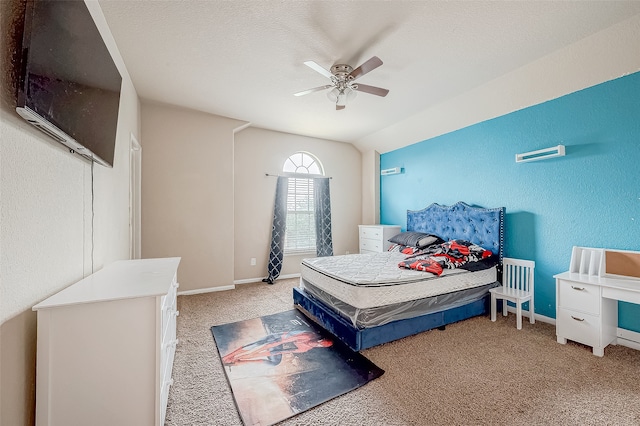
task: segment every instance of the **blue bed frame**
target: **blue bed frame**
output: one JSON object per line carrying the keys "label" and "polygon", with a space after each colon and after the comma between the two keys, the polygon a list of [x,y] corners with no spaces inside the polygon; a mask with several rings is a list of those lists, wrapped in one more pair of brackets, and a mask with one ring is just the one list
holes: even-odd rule
{"label": "blue bed frame", "polygon": [[[293,288],[294,305],[308,317],[322,326],[354,350],[358,351],[435,328],[443,328],[448,324],[488,313],[490,308],[490,295],[469,304],[412,318],[394,321],[383,325],[360,329],[324,303],[305,292],[303,288]],[[501,267],[504,244],[504,207],[486,209],[467,205],[461,201],[451,206],[444,206],[435,203],[420,211],[407,211],[407,231],[415,231],[436,234],[445,240],[466,239],[498,254]]]}

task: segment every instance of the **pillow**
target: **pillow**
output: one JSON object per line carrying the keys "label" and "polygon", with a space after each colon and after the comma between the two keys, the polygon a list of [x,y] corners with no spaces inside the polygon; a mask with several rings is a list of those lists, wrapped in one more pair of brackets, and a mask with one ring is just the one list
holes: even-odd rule
{"label": "pillow", "polygon": [[395,235],[388,240],[389,242],[406,246],[411,247],[423,248],[430,245],[445,242],[441,238],[435,235],[419,232],[402,232]]}
{"label": "pillow", "polygon": [[393,244],[389,247],[388,251],[391,252],[398,252],[402,253],[406,255],[412,255],[416,253],[421,251],[422,250],[416,247],[412,247],[398,244]]}
{"label": "pillow", "polygon": [[449,257],[453,258],[464,259],[467,261],[479,261],[488,258],[494,254],[490,251],[478,245],[466,240],[457,239],[446,242],[440,245],[444,253]]}

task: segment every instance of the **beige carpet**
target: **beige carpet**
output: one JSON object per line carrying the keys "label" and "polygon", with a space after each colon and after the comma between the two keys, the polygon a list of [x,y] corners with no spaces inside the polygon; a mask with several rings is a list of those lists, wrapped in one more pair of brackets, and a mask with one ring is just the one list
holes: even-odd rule
{"label": "beige carpet", "polygon": [[[386,371],[383,376],[358,389],[285,421],[281,425],[616,425],[640,425],[640,351],[620,346],[607,346],[604,358],[593,356],[589,347],[573,343],[561,345],[555,341],[555,326],[538,322],[534,326],[524,320],[523,331],[516,330],[514,314],[505,319],[500,315],[494,324],[486,317],[478,317],[448,326],[445,331],[434,330],[363,351],[364,355]],[[241,425],[210,330],[212,325],[252,318],[292,309],[292,287],[297,286],[297,279],[277,281],[273,286],[262,283],[241,285],[235,290],[179,297],[178,337],[180,341],[176,353],[166,424],[174,426],[199,425]]]}

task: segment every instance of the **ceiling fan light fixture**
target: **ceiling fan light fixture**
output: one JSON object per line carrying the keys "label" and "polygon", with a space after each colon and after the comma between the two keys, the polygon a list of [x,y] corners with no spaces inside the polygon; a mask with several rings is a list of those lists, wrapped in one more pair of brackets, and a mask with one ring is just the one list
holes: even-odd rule
{"label": "ceiling fan light fixture", "polygon": [[339,91],[335,86],[333,89],[328,92],[327,93],[327,98],[331,101],[335,103],[337,100],[338,99]]}
{"label": "ceiling fan light fixture", "polygon": [[357,92],[348,87],[343,89],[334,88],[330,91],[327,94],[328,99],[333,102],[340,106],[345,106],[347,102],[352,100],[357,96]]}

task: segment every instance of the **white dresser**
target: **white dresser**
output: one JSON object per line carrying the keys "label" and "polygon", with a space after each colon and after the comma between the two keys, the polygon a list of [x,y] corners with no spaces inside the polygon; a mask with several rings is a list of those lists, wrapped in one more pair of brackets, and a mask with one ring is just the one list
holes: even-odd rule
{"label": "white dresser", "polygon": [[36,425],[49,425],[162,426],[164,422],[176,343],[176,316],[177,269],[181,258],[152,259],[117,261],[54,295],[33,307],[37,315]]}
{"label": "white dresser", "polygon": [[555,275],[556,281],[556,333],[558,343],[565,344],[569,339],[590,346],[594,355],[603,356],[605,347],[612,343],[616,344],[618,325],[618,301],[625,301],[631,303],[640,303],[640,252],[579,247],[573,247],[570,269],[566,272]]}
{"label": "white dresser", "polygon": [[387,240],[400,232],[401,227],[396,225],[359,225],[359,253],[383,252],[387,250],[391,244]]}

